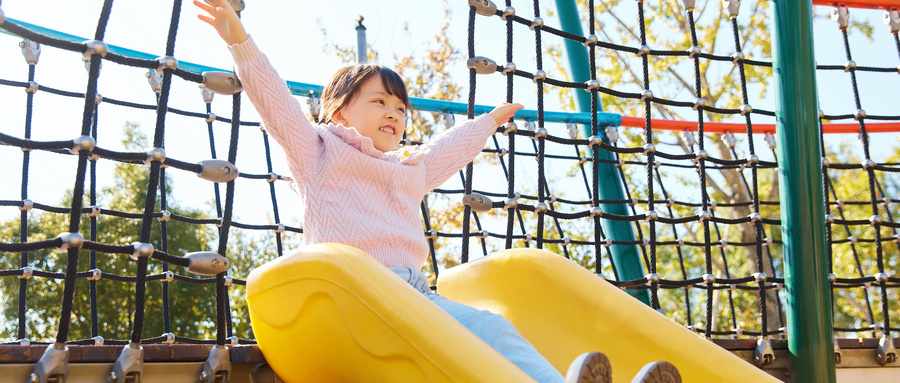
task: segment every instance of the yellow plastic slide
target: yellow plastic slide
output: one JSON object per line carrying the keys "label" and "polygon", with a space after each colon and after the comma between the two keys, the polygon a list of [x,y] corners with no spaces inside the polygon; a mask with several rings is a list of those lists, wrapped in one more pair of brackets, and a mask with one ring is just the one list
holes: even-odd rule
{"label": "yellow plastic slide", "polygon": [[684,382],[780,382],[775,378],[679,325],[571,261],[551,252],[533,249],[514,249],[502,251],[441,273],[437,292],[452,300],[503,315],[559,370],[564,372],[575,357],[583,352],[602,351],[610,358],[615,382],[629,382],[644,364],[658,360],[668,360],[678,368]]}
{"label": "yellow plastic slide", "polygon": [[298,253],[280,258],[254,270],[248,278],[246,291],[253,329],[262,351],[273,370],[287,382],[534,382],[531,378],[386,268],[366,254],[349,246],[328,244],[305,247]]}

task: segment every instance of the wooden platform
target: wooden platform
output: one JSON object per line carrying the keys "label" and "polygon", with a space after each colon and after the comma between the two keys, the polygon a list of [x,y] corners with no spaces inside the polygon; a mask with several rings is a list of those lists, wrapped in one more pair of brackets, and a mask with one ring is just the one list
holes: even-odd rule
{"label": "wooden platform", "polygon": [[[145,364],[144,383],[196,383],[212,345],[186,345],[182,344],[168,345],[153,344],[143,346]],[[900,362],[880,367],[875,360],[875,351],[878,346],[878,339],[838,339],[838,345],[841,349],[842,359],[837,368],[839,382],[855,381],[860,376],[886,378],[880,381],[900,381]],[[70,375],[68,379],[69,383],[105,381],[123,346],[69,346]],[[0,345],[0,383],[20,383],[26,381],[47,346],[43,345],[20,346],[16,345]],[[230,346],[232,367],[231,382],[240,383],[250,383],[250,373],[256,369],[257,383],[272,383],[281,382],[265,364],[265,359],[256,345]],[[791,382],[789,354],[785,340],[771,340],[776,357],[775,361],[763,370],[784,382]],[[751,364],[756,344],[754,339],[714,339],[712,342],[730,351]],[[900,339],[895,339],[895,346],[900,348]]]}

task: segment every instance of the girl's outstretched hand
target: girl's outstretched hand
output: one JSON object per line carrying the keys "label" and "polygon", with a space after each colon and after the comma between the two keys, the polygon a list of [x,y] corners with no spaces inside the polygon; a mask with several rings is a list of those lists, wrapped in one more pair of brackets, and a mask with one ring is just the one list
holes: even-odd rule
{"label": "girl's outstretched hand", "polygon": [[227,44],[231,45],[243,42],[247,40],[248,36],[239,18],[227,0],[208,0],[210,5],[198,0],[192,2],[208,14],[198,14],[199,19],[214,27],[220,36]]}
{"label": "girl's outstretched hand", "polygon": [[494,108],[489,114],[495,121],[498,126],[508,121],[512,117],[513,117],[517,110],[524,109],[524,106],[518,103],[504,103]]}

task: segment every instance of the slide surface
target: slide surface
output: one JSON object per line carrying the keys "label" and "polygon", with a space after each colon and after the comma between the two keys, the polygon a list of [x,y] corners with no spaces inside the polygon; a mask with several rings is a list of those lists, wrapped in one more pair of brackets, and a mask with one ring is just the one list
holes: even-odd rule
{"label": "slide surface", "polygon": [[274,371],[287,382],[534,382],[531,378],[385,267],[360,250],[345,245],[323,244],[304,247],[300,252],[280,258],[254,270],[248,278],[246,292],[253,329],[260,348]]}
{"label": "slide surface", "polygon": [[666,359],[679,369],[684,382],[780,382],[775,378],[688,330],[564,257],[547,251],[534,249],[512,249],[495,253],[441,273],[437,292],[452,300],[503,315],[560,371],[565,372],[572,360],[582,352],[603,351],[611,360],[614,382],[629,382],[645,363]]}

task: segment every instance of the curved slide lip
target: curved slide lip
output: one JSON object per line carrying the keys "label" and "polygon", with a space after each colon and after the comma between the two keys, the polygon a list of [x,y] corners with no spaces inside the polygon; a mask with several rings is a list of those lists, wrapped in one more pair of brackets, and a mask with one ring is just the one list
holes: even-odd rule
{"label": "curved slide lip", "polygon": [[438,291],[449,299],[504,315],[559,371],[564,371],[577,355],[590,351],[603,351],[611,361],[614,381],[630,381],[644,364],[658,360],[667,360],[678,368],[685,382],[780,382],[775,378],[657,312],[573,262],[549,251],[533,249],[511,249],[496,253],[443,272],[438,284]]}
{"label": "curved slide lip", "polygon": [[363,252],[350,246],[334,244],[318,244],[304,247],[294,254],[281,257],[252,271],[247,281],[247,297],[254,333],[265,358],[279,376],[287,382],[379,381],[402,382],[534,382],[530,377],[384,266]]}

